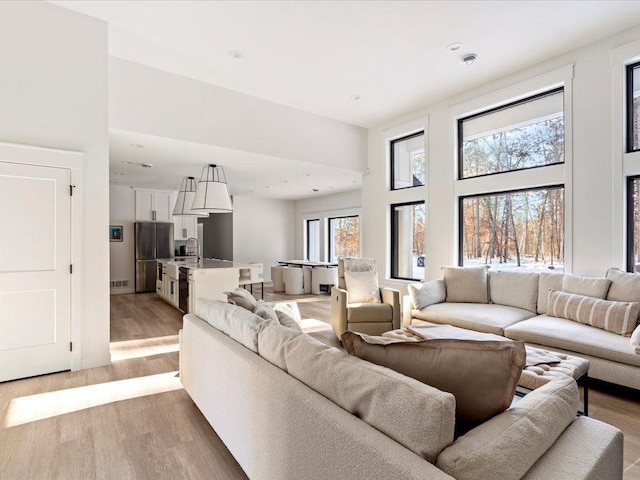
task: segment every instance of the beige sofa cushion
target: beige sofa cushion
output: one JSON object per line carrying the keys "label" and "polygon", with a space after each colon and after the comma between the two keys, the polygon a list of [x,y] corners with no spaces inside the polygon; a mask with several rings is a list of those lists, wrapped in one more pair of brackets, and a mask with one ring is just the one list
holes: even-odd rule
{"label": "beige sofa cushion", "polygon": [[556,379],[528,394],[513,407],[479,426],[459,438],[439,455],[436,465],[444,471],[459,480],[519,480],[531,467],[551,446],[565,429],[575,418],[579,402],[577,383],[570,377]]}
{"label": "beige sofa cushion", "polygon": [[606,274],[606,278],[612,281],[606,298],[605,299],[615,301],[636,302],[640,302],[640,275],[623,271],[615,268],[609,268]]}
{"label": "beige sofa cushion", "polygon": [[539,279],[538,296],[537,307],[537,313],[542,314],[547,314],[548,296],[550,290],[562,290],[564,274],[560,273],[539,272]]}
{"label": "beige sofa cushion", "polygon": [[561,290],[568,293],[572,293],[596,298],[605,299],[608,291],[611,284],[611,280],[604,278],[591,277],[565,274],[563,277],[563,282]]}
{"label": "beige sofa cushion", "polygon": [[258,335],[258,354],[283,370],[287,371],[285,350],[285,346],[289,341],[304,333],[279,324],[271,323],[262,328]]}
{"label": "beige sofa cushion", "polygon": [[343,262],[345,285],[349,293],[349,303],[380,303],[380,295],[378,281],[377,271],[374,260],[370,258],[345,258],[340,260]]}
{"label": "beige sofa cushion", "polygon": [[582,353],[587,355],[630,365],[640,367],[640,355],[636,354],[628,338],[570,320],[541,315],[513,325],[505,329],[505,336],[532,344],[543,345],[551,349],[556,348],[571,352]]}
{"label": "beige sofa cushion", "polygon": [[258,316],[267,320],[271,320],[275,322],[279,322],[276,312],[273,308],[269,306],[262,300],[258,300],[254,308],[253,313]]}
{"label": "beige sofa cushion", "polygon": [[407,287],[408,293],[415,309],[421,309],[433,304],[444,302],[446,298],[446,293],[444,281],[440,279],[422,283],[409,284]]}
{"label": "beige sofa cushion", "polygon": [[342,351],[324,344],[307,335],[300,335],[285,344],[286,367],[290,374],[310,387],[423,458],[433,463],[440,451],[452,442],[454,429],[455,401],[453,396],[386,368],[378,366],[349,355]]}
{"label": "beige sofa cushion", "polygon": [[[456,421],[469,423],[485,421],[507,409],[512,401],[517,383],[525,363],[526,354],[523,343],[489,339],[490,340],[431,339],[419,341],[385,337],[375,337],[348,331],[342,335],[342,341],[348,353],[373,363],[387,367],[443,391],[452,393],[456,400]],[[476,338],[481,338],[482,334],[475,333]]]}
{"label": "beige sofa cushion", "polygon": [[393,309],[391,305],[383,303],[350,303],[347,307],[347,321],[350,323],[360,323],[392,321]]}
{"label": "beige sofa cushion", "polygon": [[603,300],[597,298],[551,290],[549,294],[548,316],[565,318],[621,335],[630,336],[636,325],[636,321],[640,312],[640,303],[634,302],[619,302]]}
{"label": "beige sofa cushion", "polygon": [[253,312],[258,301],[253,297],[253,295],[243,288],[237,288],[234,290],[229,292],[224,292],[228,299],[228,303],[236,305],[244,308],[249,311]]}
{"label": "beige sofa cushion", "polygon": [[276,312],[280,311],[285,313],[291,317],[298,322],[302,321],[302,319],[297,303],[293,301],[288,302],[268,302],[267,305],[273,308]]}
{"label": "beige sofa cushion", "polygon": [[415,319],[442,324],[448,324],[481,332],[502,335],[505,328],[523,320],[533,317],[536,314],[526,310],[502,305],[490,304],[444,303],[438,303],[421,310],[413,310],[412,315]]}
{"label": "beige sofa cushion", "polygon": [[487,270],[485,266],[475,267],[457,267],[450,266],[441,268],[444,276],[444,282],[446,290],[446,302],[459,303],[489,303],[487,280]]}
{"label": "beige sofa cushion", "polygon": [[215,328],[221,331],[251,350],[258,353],[258,333],[266,324],[273,323],[273,320],[266,320],[239,306],[232,304],[216,300],[211,300],[201,297],[196,300],[196,315],[197,315]]}
{"label": "beige sofa cushion", "polygon": [[537,313],[537,307],[539,280],[539,274],[535,272],[489,272],[489,289],[491,300],[494,304],[516,307]]}

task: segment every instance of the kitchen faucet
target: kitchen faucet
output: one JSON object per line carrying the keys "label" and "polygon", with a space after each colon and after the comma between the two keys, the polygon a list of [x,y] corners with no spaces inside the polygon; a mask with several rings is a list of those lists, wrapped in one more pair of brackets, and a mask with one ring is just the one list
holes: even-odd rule
{"label": "kitchen faucet", "polygon": [[185,250],[188,251],[189,242],[192,240],[196,242],[196,261],[199,263],[201,259],[200,254],[200,243],[198,238],[194,237],[190,237],[186,240],[185,245]]}

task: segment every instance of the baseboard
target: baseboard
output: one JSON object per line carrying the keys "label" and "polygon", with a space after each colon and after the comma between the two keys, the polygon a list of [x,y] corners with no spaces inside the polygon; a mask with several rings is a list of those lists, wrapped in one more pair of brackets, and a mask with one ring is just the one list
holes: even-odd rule
{"label": "baseboard", "polygon": [[99,367],[109,365],[111,364],[111,354],[106,354],[108,355],[87,358],[83,358],[81,362],[81,369],[85,369]]}
{"label": "baseboard", "polygon": [[129,294],[135,293],[135,289],[130,287],[126,287],[128,288],[111,288],[110,291],[110,295]]}

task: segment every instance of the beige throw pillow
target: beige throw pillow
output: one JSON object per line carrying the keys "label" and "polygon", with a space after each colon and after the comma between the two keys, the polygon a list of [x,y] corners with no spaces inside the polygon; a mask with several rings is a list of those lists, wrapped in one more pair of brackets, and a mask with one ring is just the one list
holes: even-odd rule
{"label": "beige throw pillow", "polygon": [[436,339],[417,341],[404,341],[398,338],[376,337],[347,331],[342,337],[343,344],[349,354],[388,368],[454,395],[456,400],[456,422],[482,422],[506,410],[511,405],[517,383],[525,364],[526,353],[523,342],[515,341]]}
{"label": "beige throw pillow", "polygon": [[537,314],[537,304],[539,280],[539,274],[534,272],[503,272],[497,271],[488,273],[489,281],[489,288],[491,300],[495,304],[510,306],[527,310]]}
{"label": "beige throw pillow", "polygon": [[562,291],[570,293],[592,297],[601,299],[605,299],[608,291],[611,284],[611,280],[604,278],[600,278],[565,274],[563,278]]}
{"label": "beige throw pillow", "polygon": [[279,320],[275,310],[269,306],[262,300],[257,300],[253,313],[258,316],[266,320],[270,320],[275,322],[279,322]]}
{"label": "beige throw pillow", "polygon": [[237,288],[233,291],[229,292],[224,292],[227,297],[228,303],[239,306],[253,312],[255,308],[257,301],[253,296],[253,295],[243,288]]}
{"label": "beige throw pillow", "polygon": [[277,310],[275,311],[278,320],[281,325],[289,328],[302,333],[302,329],[296,320],[285,312],[283,311]]}
{"label": "beige throw pillow", "polygon": [[605,299],[615,301],[640,302],[640,275],[623,271],[615,268],[610,268],[606,274],[606,278],[612,281],[606,298]]}
{"label": "beige throw pillow", "polygon": [[428,282],[412,284],[407,286],[409,296],[415,309],[422,309],[433,304],[444,302],[446,297],[446,292],[443,280],[434,280]]}
{"label": "beige throw pillow", "polygon": [[635,353],[640,354],[640,325],[638,325],[633,332],[630,339],[630,342],[635,351]]}
{"label": "beige throw pillow", "polygon": [[446,292],[446,302],[473,303],[489,303],[487,279],[487,270],[484,265],[479,267],[442,267]]}
{"label": "beige throw pillow", "polygon": [[550,290],[562,290],[564,274],[560,273],[539,272],[539,279],[538,296],[537,307],[537,314],[546,314],[548,306],[548,298]]}
{"label": "beige throw pillow", "polygon": [[549,294],[547,315],[557,317],[564,318],[622,335],[629,336],[636,326],[636,321],[640,312],[640,302],[614,302],[586,296],[551,290]]}
{"label": "beige throw pillow", "polygon": [[345,283],[349,296],[349,303],[380,303],[380,296],[377,272],[373,259],[363,258],[343,258]]}

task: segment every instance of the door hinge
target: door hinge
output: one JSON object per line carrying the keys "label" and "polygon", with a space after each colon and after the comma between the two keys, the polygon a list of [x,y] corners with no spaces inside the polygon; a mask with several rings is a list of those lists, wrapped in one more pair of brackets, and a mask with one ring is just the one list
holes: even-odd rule
{"label": "door hinge", "polygon": [[74,265],[70,264],[70,268],[69,269],[71,275],[73,272],[73,266]]}
{"label": "door hinge", "polygon": [[75,185],[71,185],[69,186],[70,188],[70,196],[73,196],[73,191],[75,187]]}
{"label": "door hinge", "polygon": [[73,342],[70,342],[70,351],[73,351]]}

